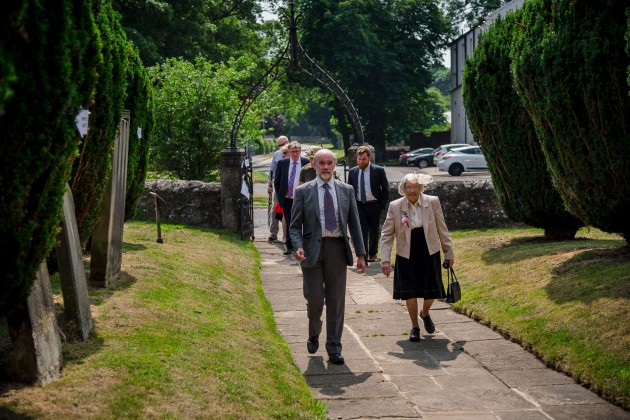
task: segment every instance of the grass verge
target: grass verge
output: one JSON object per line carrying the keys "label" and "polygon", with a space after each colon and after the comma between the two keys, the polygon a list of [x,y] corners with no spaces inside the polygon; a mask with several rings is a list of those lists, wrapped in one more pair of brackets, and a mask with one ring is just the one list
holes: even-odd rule
{"label": "grass verge", "polygon": [[547,364],[561,371],[569,372],[576,380],[608,399],[627,409],[630,405],[630,251],[619,236],[606,234],[594,229],[582,229],[574,241],[546,242],[538,229],[511,229],[505,230],[452,231],[456,254],[456,271],[462,287],[463,298],[453,308],[495,328],[536,354]]}
{"label": "grass verge", "polygon": [[154,225],[141,222],[126,223],[122,276],[108,289],[90,289],[95,332],[88,342],[69,342],[64,344],[65,365],[61,380],[44,387],[3,387],[0,413],[41,418],[259,418],[323,418],[326,406],[313,399],[302,375],[293,362],[290,350],[277,331],[271,307],[264,296],[259,275],[259,257],[252,243],[241,241],[233,234],[162,224],[164,244],[154,243]]}

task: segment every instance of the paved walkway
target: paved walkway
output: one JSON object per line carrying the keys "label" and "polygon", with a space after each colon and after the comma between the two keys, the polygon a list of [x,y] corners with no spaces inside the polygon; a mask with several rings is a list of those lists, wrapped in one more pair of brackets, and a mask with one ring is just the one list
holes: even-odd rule
{"label": "paved walkway", "polygon": [[532,355],[492,330],[450,310],[447,304],[436,301],[431,314],[438,330],[432,335],[424,333],[419,344],[407,341],[410,324],[404,303],[391,299],[391,280],[380,274],[380,264],[371,264],[365,275],[358,275],[355,269],[348,270],[345,328],[342,342],[345,365],[330,365],[322,342],[317,353],[311,355],[306,351],[307,322],[301,272],[295,260],[282,254],[283,246],[279,243],[267,243],[266,217],[263,210],[256,210],[256,246],[260,253],[262,262],[261,277],[266,296],[273,308],[278,328],[291,349],[295,362],[303,374],[315,397],[326,402],[330,419],[378,418],[383,419],[425,418],[430,419],[519,419],[630,419],[630,414],[604,400],[577,384],[569,377],[547,368]]}

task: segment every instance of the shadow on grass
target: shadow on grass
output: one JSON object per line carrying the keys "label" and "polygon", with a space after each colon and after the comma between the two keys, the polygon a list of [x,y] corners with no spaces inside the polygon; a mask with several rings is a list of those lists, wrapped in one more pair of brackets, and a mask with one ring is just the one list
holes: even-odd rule
{"label": "shadow on grass", "polygon": [[133,285],[138,280],[133,276],[132,276],[125,271],[121,271],[117,277],[113,280],[110,283],[106,288],[90,287],[88,291],[90,303],[94,305],[99,305],[112,296],[115,292],[127,289]]}
{"label": "shadow on grass", "polygon": [[[15,420],[19,420],[34,419],[35,417],[19,413],[17,413],[6,407],[0,406],[0,419]],[[0,395],[2,395],[1,389],[0,391]]]}
{"label": "shadow on grass", "polygon": [[550,298],[555,302],[560,304],[575,301],[590,303],[602,298],[625,299],[630,305],[630,276],[627,271],[630,261],[630,247],[618,247],[616,248],[596,249],[586,250],[575,255],[556,268],[552,271],[553,277],[549,284],[545,288]]}
{"label": "shadow on grass", "polygon": [[147,249],[147,247],[143,244],[137,244],[133,243],[123,242],[123,253],[127,252],[140,251]]}
{"label": "shadow on grass", "polygon": [[502,264],[521,261],[544,256],[568,252],[574,252],[580,250],[587,250],[598,249],[607,251],[619,248],[620,240],[615,240],[580,238],[564,241],[548,241],[542,236],[535,237],[521,237],[510,240],[503,243],[494,245],[482,254],[482,261],[487,264]]}

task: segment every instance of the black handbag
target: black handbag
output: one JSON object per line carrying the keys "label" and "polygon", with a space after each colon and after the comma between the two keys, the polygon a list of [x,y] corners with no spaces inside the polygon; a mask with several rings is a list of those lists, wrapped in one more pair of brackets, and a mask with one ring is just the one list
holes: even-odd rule
{"label": "black handbag", "polygon": [[454,271],[452,267],[449,267],[447,271],[448,281],[446,303],[453,303],[458,302],[461,298],[461,288]]}

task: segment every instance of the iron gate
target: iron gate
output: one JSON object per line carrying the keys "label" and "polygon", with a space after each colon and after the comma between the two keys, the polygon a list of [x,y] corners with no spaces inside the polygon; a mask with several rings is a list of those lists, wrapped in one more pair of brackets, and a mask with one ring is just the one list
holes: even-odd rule
{"label": "iron gate", "polygon": [[240,232],[241,240],[249,239],[253,240],[255,239],[254,232],[253,189],[253,173],[252,160],[247,148],[246,153],[241,168],[241,176],[242,180],[241,187],[240,210]]}

